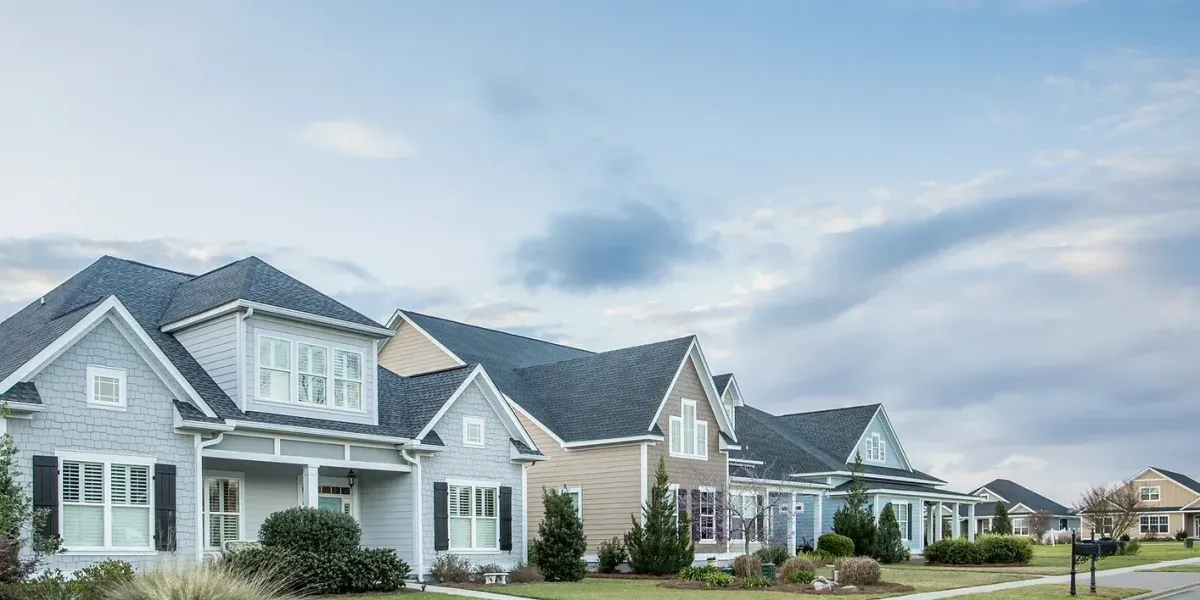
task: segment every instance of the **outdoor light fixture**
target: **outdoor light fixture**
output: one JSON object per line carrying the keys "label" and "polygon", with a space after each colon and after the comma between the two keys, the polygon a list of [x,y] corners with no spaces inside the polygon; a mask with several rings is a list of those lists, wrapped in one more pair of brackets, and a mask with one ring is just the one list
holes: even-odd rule
{"label": "outdoor light fixture", "polygon": [[355,485],[357,478],[355,473],[351,468],[348,472],[346,477],[348,481],[349,486],[352,490]]}

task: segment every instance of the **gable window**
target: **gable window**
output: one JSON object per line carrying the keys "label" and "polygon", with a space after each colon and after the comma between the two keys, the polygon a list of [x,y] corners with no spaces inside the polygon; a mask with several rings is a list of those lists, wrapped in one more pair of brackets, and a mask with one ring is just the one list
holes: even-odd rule
{"label": "gable window", "polygon": [[1023,518],[1014,518],[1012,521],[1012,531],[1013,535],[1022,536],[1029,536],[1029,530],[1027,520]]}
{"label": "gable window", "polygon": [[448,498],[449,510],[449,541],[451,550],[494,550],[499,548],[498,487],[479,485],[450,485]]}
{"label": "gable window", "polygon": [[1142,501],[1159,501],[1161,497],[1161,486],[1141,486],[1139,492],[1141,502]]}
{"label": "gable window", "polygon": [[697,419],[697,408],[696,401],[684,399],[681,403],[681,415],[669,417],[670,455],[684,458],[707,459],[708,423]]}
{"label": "gable window", "polygon": [[223,549],[226,542],[239,540],[243,537],[241,532],[242,522],[242,481],[239,477],[223,476],[221,477],[209,477],[205,479],[207,495],[206,514],[206,546],[211,549]]}
{"label": "gable window", "polygon": [[[96,456],[96,459],[63,460],[61,471],[61,493],[63,512],[61,532],[64,547],[69,550],[152,550],[152,511],[150,491],[150,461],[123,459],[110,460]],[[138,462],[142,464],[130,464],[121,461]]]}
{"label": "gable window", "polygon": [[362,410],[364,355],[360,352],[333,347],[310,341],[297,341],[260,334],[257,339],[257,397],[261,400],[283,403],[295,403],[315,407],[358,411]]}
{"label": "gable window", "polygon": [[875,462],[886,462],[886,443],[878,433],[872,433],[866,440],[866,455],[864,459]]}
{"label": "gable window", "polygon": [[1165,515],[1140,516],[1139,528],[1140,534],[1166,534],[1169,530],[1169,517]]}
{"label": "gable window", "polygon": [[468,446],[474,446],[483,447],[485,444],[484,431],[484,419],[477,417],[468,417],[463,417],[463,443]]}
{"label": "gable window", "polygon": [[705,491],[701,490],[699,494],[699,504],[697,512],[699,523],[699,537],[701,542],[715,542],[716,538],[716,498],[717,492],[713,491]]}
{"label": "gable window", "polygon": [[731,428],[735,428],[735,400],[732,388],[726,392],[726,393],[723,399],[723,403]]}
{"label": "gable window", "polygon": [[87,386],[87,402],[91,405],[110,408],[123,408],[127,406],[126,385],[126,374],[125,370],[92,365],[88,365],[86,370]]}

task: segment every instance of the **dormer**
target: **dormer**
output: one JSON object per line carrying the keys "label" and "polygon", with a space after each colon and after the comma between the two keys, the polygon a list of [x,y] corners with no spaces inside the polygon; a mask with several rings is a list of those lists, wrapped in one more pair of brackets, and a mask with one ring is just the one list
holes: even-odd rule
{"label": "dormer", "polygon": [[722,405],[727,416],[732,429],[736,430],[736,408],[745,405],[736,380],[733,374],[722,374],[713,377],[714,384],[720,394]]}
{"label": "dormer", "polygon": [[393,335],[390,330],[252,256],[180,284],[163,316],[161,331],[173,334],[196,362],[242,411],[365,424],[378,425],[377,350],[381,341]]}

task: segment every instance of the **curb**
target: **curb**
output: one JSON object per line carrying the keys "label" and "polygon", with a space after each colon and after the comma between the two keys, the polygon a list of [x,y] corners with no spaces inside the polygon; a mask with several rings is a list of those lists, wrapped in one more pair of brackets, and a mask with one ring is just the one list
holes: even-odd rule
{"label": "curb", "polygon": [[1128,600],[1157,600],[1170,597],[1200,588],[1200,581],[1198,581],[1160,590],[1151,592],[1126,599]]}

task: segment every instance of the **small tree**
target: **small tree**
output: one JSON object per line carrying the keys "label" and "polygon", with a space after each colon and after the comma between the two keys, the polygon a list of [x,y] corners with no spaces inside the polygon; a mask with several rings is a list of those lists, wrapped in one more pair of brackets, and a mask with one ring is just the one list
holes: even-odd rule
{"label": "small tree", "polygon": [[586,537],[583,532],[583,525],[571,495],[563,491],[543,489],[544,518],[539,526],[538,537],[532,544],[532,549],[536,554],[539,568],[547,581],[579,581],[586,575],[586,564],[582,561],[587,548]]}
{"label": "small tree", "polygon": [[899,525],[891,504],[889,502],[881,511],[876,541],[874,556],[879,562],[887,564],[906,561],[910,558],[910,553],[903,541]]}
{"label": "small tree", "polygon": [[1030,535],[1036,540],[1041,540],[1044,535],[1051,529],[1053,518],[1052,514],[1048,511],[1044,510],[1040,510],[1025,517]]}
{"label": "small tree", "polygon": [[852,468],[852,482],[844,503],[835,513],[833,519],[833,531],[852,539],[855,544],[855,555],[860,556],[869,556],[873,554],[877,529],[873,514],[868,505],[867,485],[864,478],[861,454],[856,453],[855,462]]}
{"label": "small tree", "polygon": [[1084,491],[1077,502],[1076,508],[1083,518],[1085,524],[1093,534],[1118,536],[1136,527],[1139,523],[1141,503],[1139,492],[1131,485],[1111,487],[1096,484]]}
{"label": "small tree", "polygon": [[[57,553],[61,547],[61,540],[55,535],[47,536],[43,534],[49,515],[46,510],[33,510],[31,499],[24,488],[16,481],[18,449],[11,435],[6,432],[0,439],[0,584],[18,581],[34,571],[42,557]],[[8,405],[0,401],[0,419],[7,419],[9,412]],[[32,555],[26,559],[20,559],[21,550],[32,543]],[[30,532],[30,538],[22,538],[22,532],[28,528]]]}
{"label": "small tree", "polygon": [[1001,535],[1012,535],[1012,524],[1006,507],[1003,502],[997,502],[994,515],[992,519],[991,533]]}
{"label": "small tree", "polygon": [[625,536],[625,545],[628,551],[630,568],[636,573],[660,575],[678,573],[684,566],[690,566],[694,559],[694,546],[691,536],[691,525],[686,511],[678,515],[677,502],[669,488],[669,481],[664,458],[660,457],[655,476],[655,483],[650,491],[647,504],[642,507],[644,524],[640,524],[636,516],[631,515],[632,529]]}

